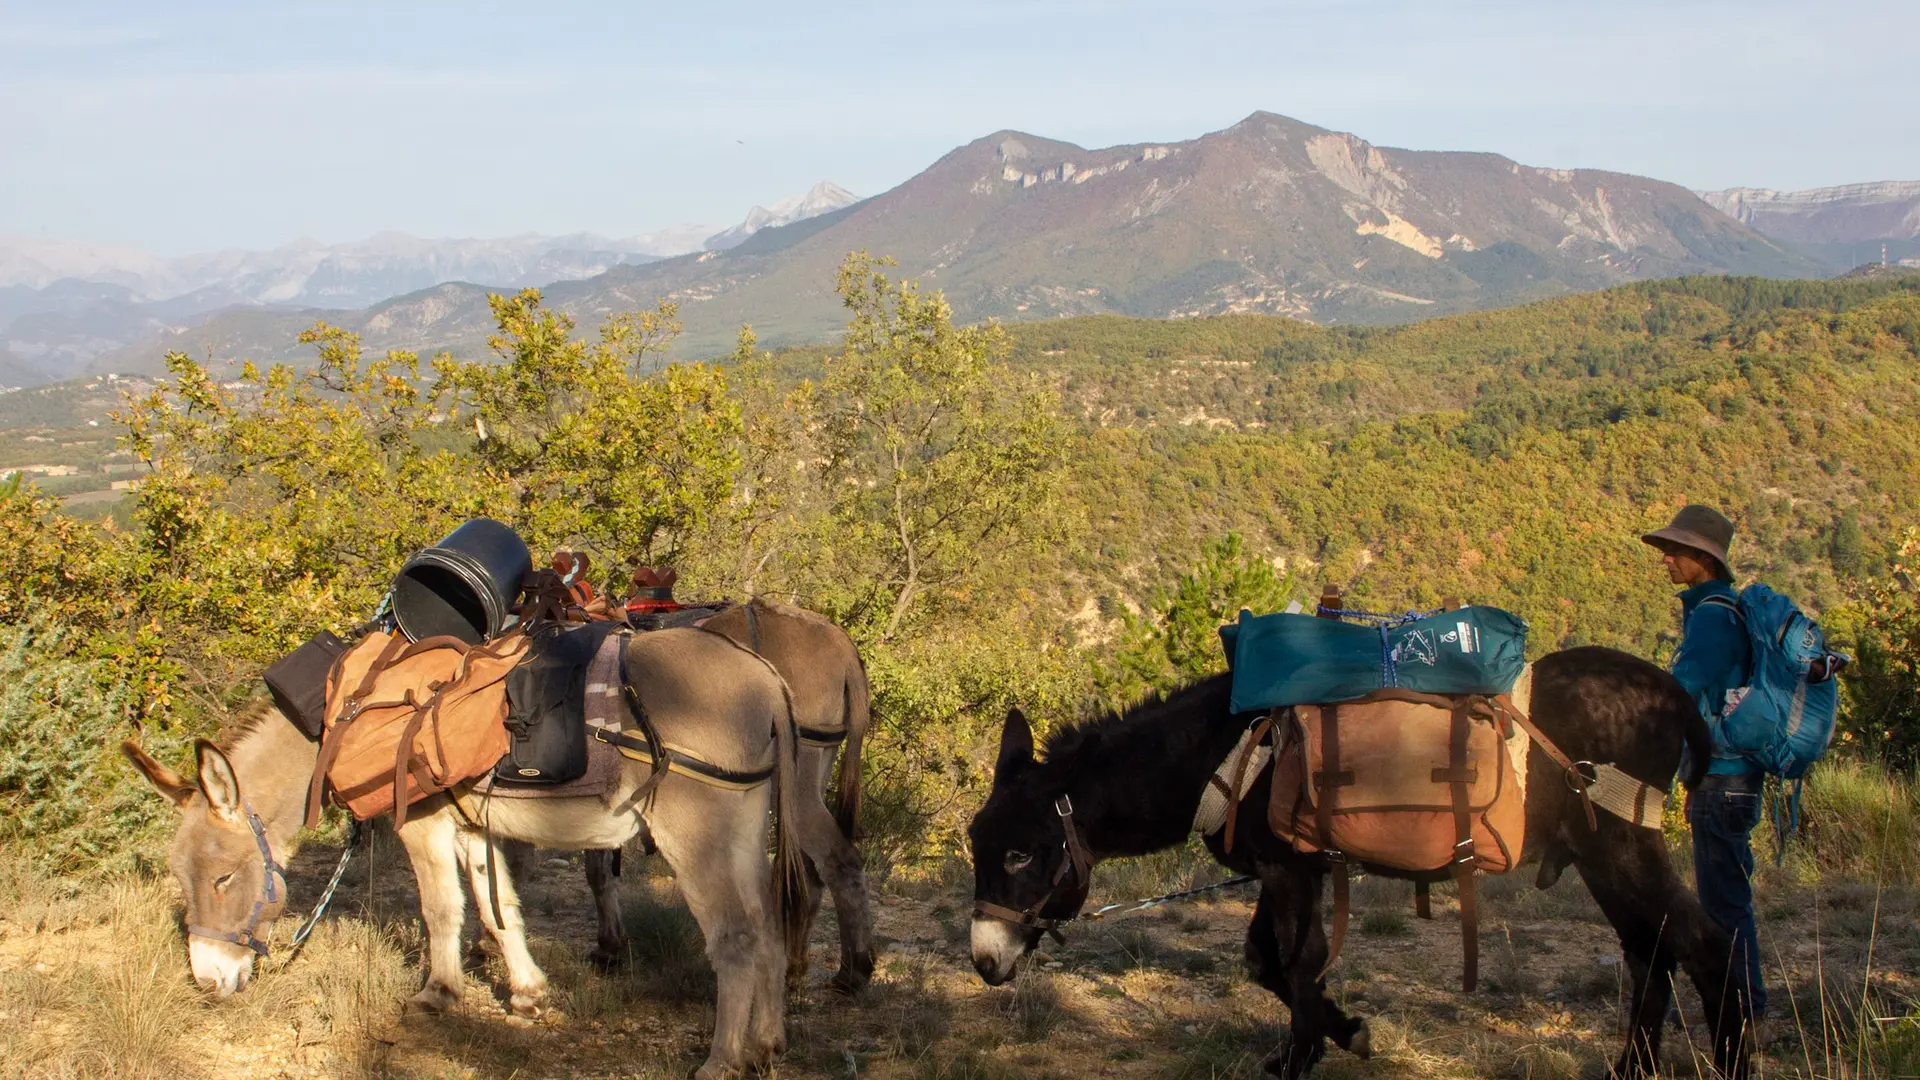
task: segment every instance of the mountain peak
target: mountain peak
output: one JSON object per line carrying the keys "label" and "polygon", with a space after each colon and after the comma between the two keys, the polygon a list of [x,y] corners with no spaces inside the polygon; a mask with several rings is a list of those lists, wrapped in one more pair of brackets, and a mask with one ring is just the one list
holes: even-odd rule
{"label": "mountain peak", "polygon": [[781,200],[768,207],[754,206],[741,223],[708,237],[703,246],[708,251],[726,250],[737,246],[761,229],[792,224],[841,209],[861,201],[861,197],[830,181],[823,180],[814,184],[805,194]]}

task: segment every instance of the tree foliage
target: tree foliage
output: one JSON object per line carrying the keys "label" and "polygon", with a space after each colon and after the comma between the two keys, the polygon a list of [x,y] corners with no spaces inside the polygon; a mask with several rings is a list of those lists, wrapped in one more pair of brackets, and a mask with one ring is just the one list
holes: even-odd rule
{"label": "tree foliage", "polygon": [[1909,528],[1895,546],[1887,575],[1860,584],[1854,601],[1843,614],[1840,629],[1852,637],[1855,659],[1843,680],[1847,702],[1839,737],[1843,746],[1903,769],[1920,765],[1920,528]]}
{"label": "tree foliage", "polygon": [[590,552],[598,566],[613,568],[676,562],[730,495],[740,463],[741,410],[720,370],[706,365],[675,365],[645,376],[648,355],[661,350],[680,329],[674,304],[662,301],[654,310],[608,318],[594,343],[575,338],[572,317],[542,306],[539,291],[527,288],[515,296],[489,297],[499,332],[490,339],[499,363],[438,361],[439,389],[474,418],[475,458],[513,501],[507,517],[537,549],[569,544]]}
{"label": "tree foliage", "polygon": [[886,263],[855,252],[839,269],[838,290],[851,315],[842,348],[827,360],[824,377],[807,399],[824,455],[823,479],[843,542],[865,550],[868,578],[851,615],[877,627],[880,638],[894,638],[917,605],[961,579],[989,546],[1028,536],[1046,512],[1064,442],[1055,402],[1034,380],[1006,366],[1007,338],[999,326],[955,327],[950,306],[939,293],[923,294],[915,283],[893,281],[879,269]]}
{"label": "tree foliage", "polygon": [[1294,578],[1248,550],[1243,536],[1231,532],[1202,546],[1198,561],[1180,575],[1174,588],[1157,592],[1144,615],[1124,618],[1125,630],[1111,661],[1096,668],[1094,680],[1107,707],[1120,708],[1152,691],[1162,692],[1222,670],[1224,662],[1218,628],[1236,619],[1243,608],[1260,614],[1284,610],[1302,591]]}
{"label": "tree foliage", "polygon": [[1014,703],[1047,725],[1221,669],[1216,628],[1243,607],[1273,611],[1331,581],[1362,606],[1428,608],[1449,597],[1504,605],[1530,620],[1534,653],[1591,641],[1659,657],[1678,635],[1677,604],[1641,534],[1686,501],[1716,502],[1736,520],[1735,572],[1785,590],[1821,616],[1860,658],[1847,677],[1845,745],[1902,762],[1916,757],[1914,539],[1888,544],[1920,516],[1920,291],[1885,283],[1658,282],[1392,329],[1325,327],[1254,316],[1159,322],[1111,318],[957,328],[943,299],[855,254],[837,280],[850,322],[838,345],[762,353],[748,331],[725,367],[658,363],[677,325],[671,304],[615,319],[590,341],[532,291],[494,299],[495,355],[486,361],[363,355],[352,334],[320,324],[304,335],[315,360],[222,378],[185,356],[168,357],[169,378],[120,411],[127,447],[147,469],[130,511],[103,522],[82,520],[42,485],[0,481],[0,622],[47,619],[67,680],[21,706],[114,710],[163,739],[212,731],[264,665],[321,627],[345,630],[368,616],[407,555],[479,513],[510,522],[536,547],[583,546],[610,580],[639,564],[678,561],[690,598],[769,593],[827,612],[857,635],[873,677],[880,730],[871,747],[875,844],[898,857],[951,850],[981,782],[993,724]]}

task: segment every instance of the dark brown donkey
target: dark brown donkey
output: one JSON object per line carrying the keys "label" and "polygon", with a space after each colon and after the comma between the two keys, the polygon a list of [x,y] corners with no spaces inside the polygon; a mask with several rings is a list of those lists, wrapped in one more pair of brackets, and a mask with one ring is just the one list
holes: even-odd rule
{"label": "dark brown donkey", "polygon": [[[791,687],[800,746],[797,836],[813,887],[807,893],[806,927],[809,931],[821,904],[821,878],[833,896],[841,946],[841,966],[828,985],[849,994],[869,984],[873,969],[869,904],[861,856],[852,844],[860,806],[862,749],[870,718],[869,684],[857,648],[843,629],[816,613],[768,599],[758,598],[724,610],[701,625],[763,656]],[[627,941],[619,909],[616,851],[585,851],[587,877],[598,911],[599,941],[590,958],[604,966],[626,954]],[[806,972],[806,931],[789,940],[788,983],[797,985]],[[834,805],[830,814],[824,796],[838,753],[840,757]]]}
{"label": "dark brown donkey", "polygon": [[[1017,710],[1006,718],[990,797],[970,826],[976,885],[972,940],[974,966],[991,986],[1005,983],[1046,931],[1075,916],[1086,900],[1091,866],[1104,858],[1147,854],[1185,841],[1207,782],[1257,716],[1230,713],[1230,676],[1220,674],[1128,710],[1051,736],[1037,761],[1030,727]],[[1715,1064],[1729,1078],[1746,1076],[1740,981],[1729,977],[1730,936],[1714,924],[1675,873],[1661,833],[1600,811],[1592,825],[1559,766],[1535,742],[1529,753],[1525,862],[1541,862],[1538,885],[1547,888],[1569,863],[1576,868],[1620,939],[1634,983],[1630,1039],[1613,1070],[1633,1078],[1655,1070],[1676,962],[1693,978],[1712,1026]],[[1232,854],[1223,853],[1218,832],[1207,840],[1216,859],[1235,871],[1258,876],[1262,889],[1244,947],[1253,978],[1291,1007],[1290,1034],[1264,1064],[1267,1072],[1294,1080],[1319,1061],[1326,1040],[1365,1058],[1372,1047],[1364,1018],[1350,1017],[1326,996],[1321,974],[1329,954],[1320,901],[1329,864],[1324,855],[1300,855],[1267,827],[1271,775],[1261,778],[1239,806]],[[1690,698],[1671,676],[1650,663],[1614,650],[1586,647],[1551,654],[1534,665],[1530,712],[1537,728],[1576,762],[1608,762],[1642,782],[1668,790],[1686,744],[1700,769],[1710,760],[1709,734]],[[1405,876],[1370,866],[1370,874]]]}

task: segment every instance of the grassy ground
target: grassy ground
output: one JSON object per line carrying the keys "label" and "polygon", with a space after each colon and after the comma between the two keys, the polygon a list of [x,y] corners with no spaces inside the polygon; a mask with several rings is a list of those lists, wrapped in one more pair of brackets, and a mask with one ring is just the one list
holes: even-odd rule
{"label": "grassy ground", "polygon": [[[463,1009],[444,1017],[402,1013],[401,1002],[419,983],[423,944],[410,877],[396,845],[382,838],[370,859],[356,860],[332,917],[290,969],[265,971],[248,991],[223,1003],[204,1000],[190,985],[170,881],[132,878],[83,890],[8,862],[0,866],[0,1077],[391,1077],[396,1078],[681,1077],[704,1057],[713,990],[696,931],[657,860],[630,859],[625,891],[636,955],[629,971],[606,977],[581,962],[594,934],[578,860],[546,856],[525,888],[537,956],[554,981],[553,1010],[532,1023],[505,1014],[497,962],[477,960]],[[1251,1075],[1280,1036],[1286,1010],[1244,977],[1239,950],[1252,899],[1246,892],[1071,928],[1065,948],[1048,943],[1010,987],[985,988],[968,964],[969,877],[964,865],[949,864],[912,877],[896,873],[875,899],[881,959],[874,987],[852,1002],[822,988],[837,951],[830,914],[815,937],[809,988],[789,1003],[790,1047],[778,1076],[955,1080],[1101,1076],[1178,1080]],[[1355,929],[1329,988],[1347,1008],[1373,1017],[1375,1057],[1367,1063],[1331,1050],[1318,1077],[1599,1077],[1620,1047],[1626,985],[1616,941],[1572,873],[1549,892],[1534,891],[1530,876],[1486,881],[1481,991],[1459,994],[1458,920],[1446,890],[1436,890],[1433,922],[1411,918],[1410,886],[1374,879],[1357,883]],[[1885,827],[1861,836],[1849,873],[1817,866],[1803,853],[1759,876],[1760,910],[1776,1012],[1766,1036],[1765,1075],[1832,1078],[1920,1076],[1920,890]],[[1221,876],[1189,851],[1100,868],[1096,898],[1126,899]],[[303,905],[317,895],[338,849],[314,841],[294,860],[292,894]],[[1666,1073],[1703,1076],[1704,1031],[1695,1024],[1689,1039],[1670,1031]],[[1679,998],[1689,1021],[1700,1011],[1690,989]]]}

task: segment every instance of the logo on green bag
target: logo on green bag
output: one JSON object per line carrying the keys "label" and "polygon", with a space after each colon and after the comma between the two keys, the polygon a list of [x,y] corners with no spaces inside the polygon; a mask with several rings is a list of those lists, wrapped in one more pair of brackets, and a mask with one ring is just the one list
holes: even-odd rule
{"label": "logo on green bag", "polygon": [[1417,663],[1432,666],[1437,664],[1438,652],[1431,632],[1424,629],[1417,629],[1410,632],[1393,647],[1391,657],[1393,664]]}

